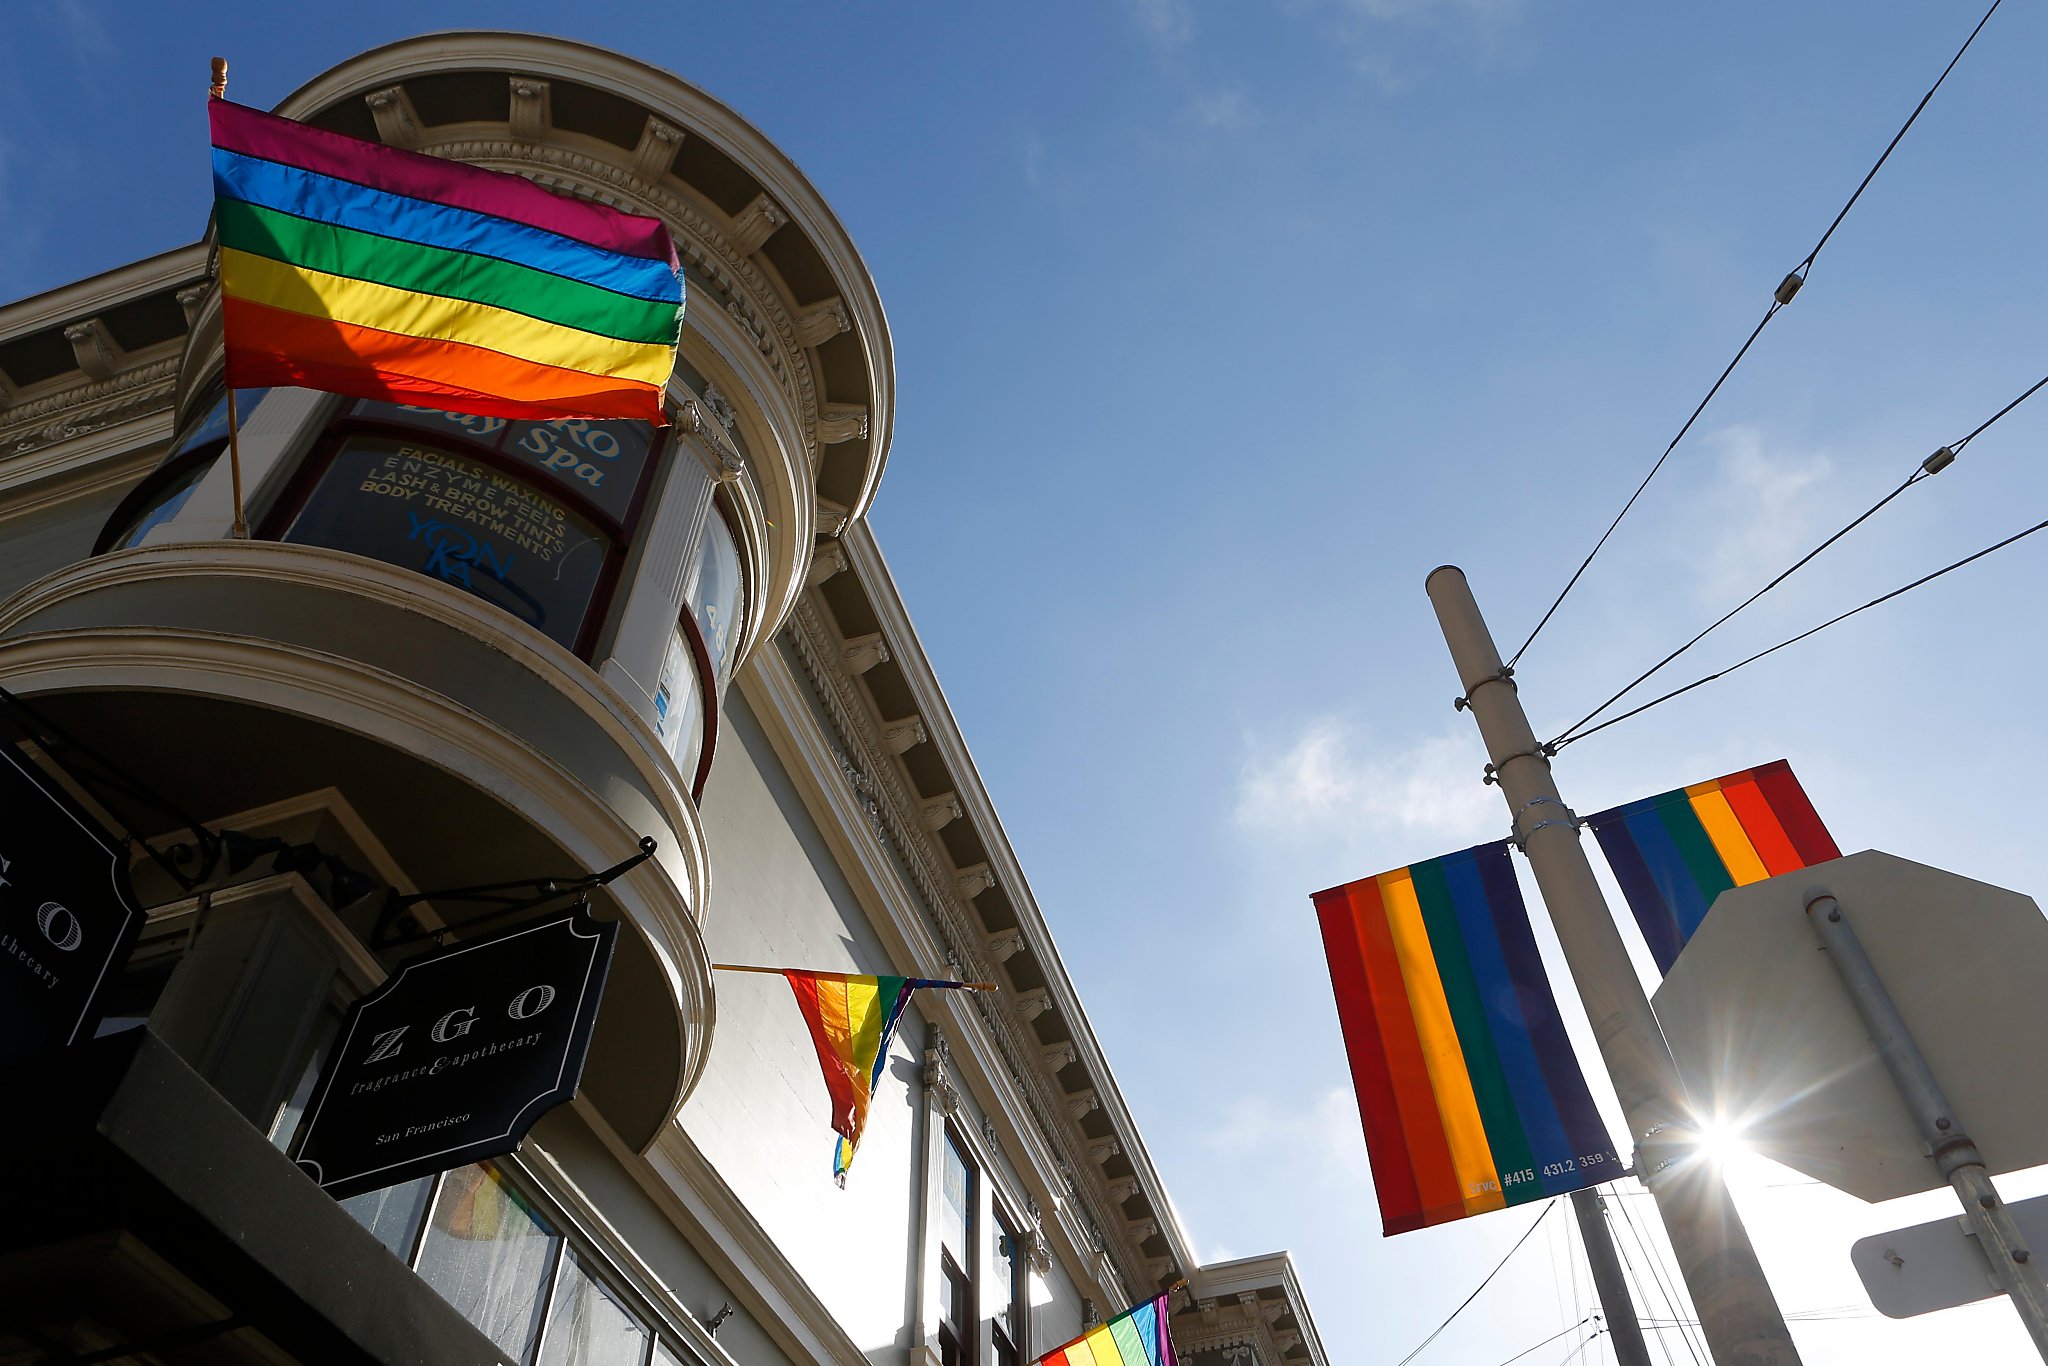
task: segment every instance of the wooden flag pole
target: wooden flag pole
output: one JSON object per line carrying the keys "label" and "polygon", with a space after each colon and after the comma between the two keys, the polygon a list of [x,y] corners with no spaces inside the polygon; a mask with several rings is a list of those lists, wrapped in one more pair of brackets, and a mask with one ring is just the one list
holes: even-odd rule
{"label": "wooden flag pole", "polygon": [[[239,418],[234,387],[230,384],[226,389],[228,413],[229,447],[234,513],[232,536],[237,539],[248,539],[248,530],[245,518],[242,473],[239,449]],[[228,63],[224,57],[216,56],[211,59],[209,99],[224,99],[227,81]]]}
{"label": "wooden flag pole", "polygon": [[[716,970],[781,976],[788,972],[806,973],[812,971],[805,969],[788,969],[758,966],[715,963],[711,966]],[[998,990],[997,984],[992,982],[947,983],[956,989],[987,992]]]}

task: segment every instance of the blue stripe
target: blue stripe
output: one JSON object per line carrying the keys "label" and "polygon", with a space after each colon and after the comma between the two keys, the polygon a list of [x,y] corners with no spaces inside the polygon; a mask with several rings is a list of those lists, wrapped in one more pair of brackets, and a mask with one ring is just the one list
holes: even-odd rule
{"label": "blue stripe", "polygon": [[1693,872],[1652,800],[1624,817],[1627,831],[1641,856],[1650,879],[1672,919],[1680,948],[1692,937],[1710,907]]}
{"label": "blue stripe", "polygon": [[[1131,1322],[1145,1349],[1148,1362],[1155,1366],[1162,1366],[1158,1342],[1157,1319],[1157,1306],[1156,1301],[1139,1307],[1131,1312]],[[1140,1363],[1128,1363],[1127,1366],[1140,1366]]]}
{"label": "blue stripe", "polygon": [[1685,940],[1670,904],[1664,899],[1620,809],[1590,819],[1601,849],[1628,903],[1646,943],[1661,972],[1668,974]]}
{"label": "blue stripe", "polygon": [[[1563,1023],[1530,926],[1530,918],[1504,842],[1474,849],[1476,864],[1492,910],[1502,952],[1550,1098],[1580,1170],[1577,1178],[1546,1178],[1563,1191],[1606,1179],[1619,1167],[1605,1122],[1600,1116]],[[1584,1159],[1593,1154],[1605,1155],[1614,1165],[1599,1164],[1587,1169]]]}
{"label": "blue stripe", "polygon": [[1538,1193],[1553,1194],[1571,1188],[1539,1176],[1544,1166],[1569,1162],[1579,1156],[1567,1137],[1529,1033],[1527,1018],[1529,1003],[1510,970],[1499,938],[1496,909],[1476,859],[1493,854],[1513,881],[1504,846],[1484,846],[1442,859],[1442,868],[1499,1060],[1519,1117],[1541,1184],[1502,1186],[1510,1204],[1521,1203]]}
{"label": "blue stripe", "polygon": [[681,302],[681,279],[664,263],[610,251],[546,230],[481,213],[445,206],[217,148],[212,151],[216,195],[314,221],[355,229],[404,242],[413,242],[509,261],[638,298],[667,303]]}

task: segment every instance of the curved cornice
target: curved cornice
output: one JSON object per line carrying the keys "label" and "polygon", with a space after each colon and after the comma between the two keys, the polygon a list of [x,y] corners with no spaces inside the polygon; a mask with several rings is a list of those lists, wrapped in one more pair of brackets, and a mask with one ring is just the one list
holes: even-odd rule
{"label": "curved cornice", "polygon": [[[804,173],[762,133],[722,102],[670,72],[615,52],[569,40],[530,34],[467,31],[432,34],[385,45],[350,59],[302,85],[277,106],[277,113],[302,120],[332,105],[417,76],[465,69],[528,74],[594,86],[635,102],[655,117],[709,143],[767,189],[781,211],[811,240],[831,272],[868,368],[870,453],[856,512],[870,504],[886,459],[893,416],[893,349],[883,306],[868,269],[836,214]],[[624,151],[600,158],[587,151],[505,139],[457,136],[424,144],[465,160],[521,167],[548,161],[575,177],[595,179],[589,189],[616,191],[675,222],[707,250],[693,262],[722,287],[772,305],[759,320],[734,312],[765,346],[772,339],[801,355],[787,301],[758,265],[729,240],[727,227],[633,169]],[[816,431],[806,431],[803,438],[815,455]],[[798,389],[813,382],[806,363]]]}
{"label": "curved cornice", "polygon": [[[593,868],[604,866],[639,837],[600,796],[540,751],[446,698],[394,675],[345,658],[267,640],[187,629],[121,627],[32,632],[0,641],[0,682],[22,697],[73,691],[166,692],[231,700],[304,718],[404,752],[482,790],[563,845],[570,856]],[[636,926],[658,965],[679,1016],[682,1043],[669,1116],[688,1098],[708,1060],[714,1013],[709,956],[682,892],[663,868],[645,865],[610,885],[610,893]]]}

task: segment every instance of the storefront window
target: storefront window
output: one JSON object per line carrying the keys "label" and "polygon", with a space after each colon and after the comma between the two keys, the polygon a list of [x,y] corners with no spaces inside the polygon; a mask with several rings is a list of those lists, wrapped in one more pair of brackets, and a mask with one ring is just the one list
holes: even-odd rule
{"label": "storefront window", "polygon": [[409,1259],[419,1226],[434,1185],[433,1177],[423,1177],[410,1182],[353,1197],[341,1202],[344,1208],[396,1255],[403,1259]]}
{"label": "storefront window", "polygon": [[283,539],[349,551],[412,569],[453,584],[503,609],[572,649],[589,614],[612,544],[608,537],[560,501],[480,461],[396,439],[364,435],[348,439],[319,478]]}
{"label": "storefront window", "polygon": [[[109,536],[105,531],[95,553],[134,548],[154,529],[176,517],[225,449],[228,432],[228,400],[223,392],[210,408],[181,433],[161,464],[131,492],[132,505],[125,504],[116,513],[120,529]],[[251,415],[271,391],[263,388],[238,391],[236,405],[241,425],[246,426]]]}
{"label": "storefront window", "polygon": [[655,729],[686,781],[695,777],[704,737],[704,705],[695,656],[680,624],[671,635],[653,700]]}
{"label": "storefront window", "polygon": [[646,1357],[650,1334],[603,1284],[591,1278],[572,1254],[565,1255],[538,1366],[640,1366]]}
{"label": "storefront window", "polygon": [[419,1258],[418,1274],[515,1360],[523,1360],[540,1324],[547,1284],[560,1240],[488,1166],[474,1166],[447,1174]]}

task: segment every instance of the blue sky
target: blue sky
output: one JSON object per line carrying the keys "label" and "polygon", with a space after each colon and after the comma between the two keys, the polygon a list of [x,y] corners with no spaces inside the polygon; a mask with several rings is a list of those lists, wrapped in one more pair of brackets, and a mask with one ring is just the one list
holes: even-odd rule
{"label": "blue sky", "polygon": [[[899,369],[898,435],[873,523],[1154,1152],[1205,1255],[1294,1249],[1335,1361],[1396,1360],[1459,1300],[1526,1225],[1520,1212],[1381,1241],[1307,893],[1499,835],[1503,818],[1420,587],[1436,563],[1464,564],[1505,645],[1517,643],[1982,11],[1971,4],[1746,3],[1681,8],[1499,0],[1113,0],[1091,5],[559,5],[105,6],[70,0],[13,16],[16,58],[0,94],[0,297],[15,298],[193,239],[208,212],[201,101],[207,55],[230,54],[236,98],[266,105],[349,53],[434,26],[560,31],[665,65],[731,103],[786,148],[839,210],[889,305]],[[2003,9],[1523,666],[1522,693],[1541,732],[1552,734],[2048,371],[2044,333],[2042,13]],[[2048,886],[2031,800],[2043,738],[2039,591],[2048,545],[2027,544],[1568,751],[1556,772],[1583,811],[1787,756],[1845,849],[1877,847],[2035,893]],[[2048,516],[2047,396],[1977,440],[1960,461],[1672,670],[1678,683]],[[1737,1171],[1742,1203],[1788,1310],[1864,1304],[1845,1257],[1854,1236],[1937,1217],[1944,1195],[1874,1209],[1755,1164]],[[1495,1363],[1580,1316],[1557,1216],[1421,1363]],[[1905,1360],[1960,1338],[1987,1360],[2026,1349],[2005,1306],[1909,1322],[1827,1318],[1794,1324],[1808,1363]]]}

